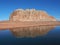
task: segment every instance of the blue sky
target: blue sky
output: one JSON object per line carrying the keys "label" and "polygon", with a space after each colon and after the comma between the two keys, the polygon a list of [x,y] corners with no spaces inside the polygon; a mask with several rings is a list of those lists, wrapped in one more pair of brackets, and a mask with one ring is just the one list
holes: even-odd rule
{"label": "blue sky", "polygon": [[9,20],[9,17],[10,15],[14,10],[19,8],[26,9],[28,8],[29,9],[35,8],[37,10],[42,10],[46,11],[49,15],[54,17],[58,20],[60,20],[60,0],[0,0],[0,21],[5,20]]}

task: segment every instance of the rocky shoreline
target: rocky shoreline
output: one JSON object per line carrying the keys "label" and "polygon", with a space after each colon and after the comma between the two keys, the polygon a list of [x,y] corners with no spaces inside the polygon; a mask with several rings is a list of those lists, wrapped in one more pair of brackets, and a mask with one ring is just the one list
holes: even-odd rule
{"label": "rocky shoreline", "polygon": [[1,22],[0,23],[0,30],[3,29],[9,29],[21,27],[26,27],[39,26],[60,26],[60,21],[50,21],[52,22],[48,21],[43,22],[45,21],[39,22],[16,22],[12,21],[14,22],[8,21],[3,21]]}
{"label": "rocky shoreline", "polygon": [[22,9],[18,9],[14,11],[13,11],[8,21],[1,21],[0,24],[0,30],[3,29],[9,29],[21,27],[27,27],[40,26],[55,26],[60,25],[60,22],[56,20],[53,16],[51,16],[45,11],[33,9],[24,9],[26,10]]}

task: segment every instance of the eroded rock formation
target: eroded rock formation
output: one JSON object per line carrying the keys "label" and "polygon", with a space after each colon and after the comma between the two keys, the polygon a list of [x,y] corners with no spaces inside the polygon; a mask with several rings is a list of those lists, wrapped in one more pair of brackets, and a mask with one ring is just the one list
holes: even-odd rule
{"label": "eroded rock formation", "polygon": [[12,13],[10,17],[10,21],[55,21],[57,20],[53,17],[48,15],[47,12],[39,10],[32,9],[28,9],[24,10],[22,9],[18,9],[16,10]]}
{"label": "eroded rock formation", "polygon": [[[50,16],[44,11],[37,10],[33,9],[28,9],[24,10],[22,9],[18,9],[16,10],[12,13],[10,17],[10,21],[17,21],[18,23],[18,21],[22,22],[22,21],[25,23],[26,23],[28,22],[24,22],[25,21],[33,21],[34,24],[34,21],[38,22],[39,21],[56,21],[56,19],[54,17]],[[37,26],[33,27],[24,27],[18,28],[10,29],[13,34],[18,37],[33,37],[46,34],[50,29],[54,28],[54,26],[48,27],[50,26],[43,26],[45,27],[40,26]],[[30,22],[29,23],[30,25]],[[29,24],[27,24],[27,25],[28,25]],[[31,22],[31,23],[32,23],[32,22]]]}

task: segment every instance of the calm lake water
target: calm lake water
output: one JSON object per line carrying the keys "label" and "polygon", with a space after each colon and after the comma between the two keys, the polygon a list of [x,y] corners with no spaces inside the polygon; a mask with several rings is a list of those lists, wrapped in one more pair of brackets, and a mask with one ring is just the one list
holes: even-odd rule
{"label": "calm lake water", "polygon": [[[60,45],[60,26],[40,26],[36,28],[35,26],[34,28],[20,28],[21,29],[17,28],[17,29],[11,29],[9,30],[7,29],[7,30],[0,30],[0,45],[58,45],[59,44]],[[19,30],[18,30],[19,29]]]}

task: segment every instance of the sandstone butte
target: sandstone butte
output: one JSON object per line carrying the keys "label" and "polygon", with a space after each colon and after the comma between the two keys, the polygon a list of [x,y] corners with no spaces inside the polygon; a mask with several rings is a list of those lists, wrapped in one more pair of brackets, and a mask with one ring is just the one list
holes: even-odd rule
{"label": "sandstone butte", "polygon": [[12,13],[10,17],[10,21],[55,21],[57,20],[53,17],[48,15],[47,12],[41,10],[29,9],[24,10],[22,9],[18,9],[16,10]]}
{"label": "sandstone butte", "polygon": [[26,10],[22,9],[18,9],[14,11],[13,11],[8,21],[1,21],[0,24],[0,29],[7,29],[11,28],[24,27],[34,26],[43,25],[60,25],[59,21],[58,23],[57,21],[54,17],[50,16],[49,15],[46,11],[39,10],[31,9],[24,9]]}

